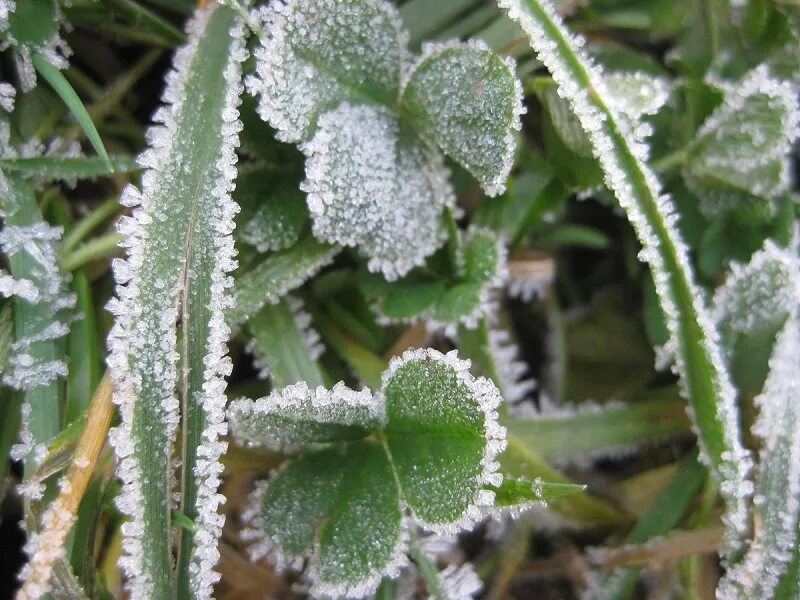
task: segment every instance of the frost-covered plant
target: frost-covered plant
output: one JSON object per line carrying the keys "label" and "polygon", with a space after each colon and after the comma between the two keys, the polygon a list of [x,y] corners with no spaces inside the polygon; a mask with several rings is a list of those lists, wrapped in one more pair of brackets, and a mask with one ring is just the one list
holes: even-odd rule
{"label": "frost-covered plant", "polygon": [[[237,116],[241,90],[241,62],[246,58],[244,25],[236,14],[223,6],[200,10],[188,26],[189,42],[176,53],[163,96],[164,106],[158,110],[148,136],[151,148],[138,159],[145,170],[141,188],[127,187],[120,202],[134,209],[132,216],[121,218],[119,225],[129,257],[114,261],[118,298],[108,306],[117,319],[109,337],[111,367],[122,423],[109,434],[120,462],[119,473],[125,487],[117,503],[132,521],[125,528],[123,563],[134,598],[170,597],[174,592],[209,598],[216,579],[217,543],[224,521],[217,508],[224,499],[218,492],[222,471],[220,456],[225,450],[225,377],[231,373],[231,361],[226,355],[229,332],[223,313],[231,304],[231,278],[226,274],[236,266],[231,232],[238,207],[231,199],[240,124]],[[177,573],[173,566],[171,523],[176,509],[194,520],[196,529],[179,533]],[[182,420],[181,442],[175,455],[176,436]]]}
{"label": "frost-covered plant", "polygon": [[[456,598],[536,595],[553,580],[588,598],[633,599],[641,586],[678,584],[688,597],[730,599],[800,597],[800,421],[796,408],[800,305],[796,181],[800,12],[789,0],[583,2],[430,0],[0,0],[0,250],[0,454],[0,495],[17,493],[22,502],[1,502],[4,519],[22,520],[28,563],[20,570],[18,598],[65,597],[198,598],[295,594],[317,597]],[[609,538],[602,548],[585,549],[584,525]],[[547,584],[520,571],[528,563],[548,571]],[[638,575],[658,563],[659,578]],[[562,548],[583,560],[562,560]]]}
{"label": "frost-covered plant", "polygon": [[603,170],[605,182],[627,214],[642,244],[640,259],[649,264],[677,361],[677,369],[689,400],[704,458],[720,480],[722,491],[728,501],[729,543],[732,549],[740,550],[748,530],[747,501],[753,489],[748,477],[751,462],[749,453],[742,443],[735,389],[723,361],[717,333],[696,283],[685,244],[677,228],[674,208],[655,174],[647,164],[648,147],[634,127],[618,116],[626,109],[609,93],[600,68],[581,50],[582,42],[568,31],[548,0],[500,0],[510,17],[519,23],[542,61],[551,73],[588,137],[595,157]]}
{"label": "frost-covered plant", "polygon": [[503,479],[496,458],[505,447],[505,429],[497,423],[501,394],[490,380],[471,376],[468,361],[459,360],[454,352],[445,355],[429,349],[409,351],[391,361],[382,378],[381,390],[356,392],[339,383],[331,390],[309,387],[303,382],[273,391],[270,396],[256,400],[236,400],[228,410],[233,435],[238,443],[288,452],[303,450],[302,456],[287,463],[265,484],[257,486],[249,513],[252,558],[270,555],[278,565],[300,567],[309,558],[308,574],[314,595],[358,597],[374,592],[383,577],[396,577],[408,561],[410,528],[417,524],[430,531],[453,534],[473,525],[494,510],[545,500],[541,486]]}
{"label": "frost-covered plant", "polygon": [[261,25],[261,47],[255,51],[257,75],[248,79],[250,91],[259,95],[259,114],[275,128],[279,139],[298,143],[307,157],[306,178],[301,187],[307,193],[314,233],[320,240],[357,247],[370,258],[368,266],[393,281],[419,265],[445,241],[446,231],[441,212],[455,203],[442,152],[471,172],[490,196],[503,192],[511,168],[515,146],[514,130],[520,128],[521,92],[512,61],[497,56],[481,42],[428,44],[417,58],[406,51],[407,36],[394,7],[384,0],[321,3],[308,0],[278,1],[253,13]]}

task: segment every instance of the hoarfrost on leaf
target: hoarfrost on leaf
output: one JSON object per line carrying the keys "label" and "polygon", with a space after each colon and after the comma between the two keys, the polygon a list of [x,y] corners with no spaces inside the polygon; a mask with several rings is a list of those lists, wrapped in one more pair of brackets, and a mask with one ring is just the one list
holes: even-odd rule
{"label": "hoarfrost on leaf", "polygon": [[506,249],[504,240],[494,232],[485,228],[471,226],[463,237],[456,260],[457,279],[450,281],[415,281],[403,282],[387,287],[387,291],[375,308],[380,321],[386,323],[411,322],[425,318],[431,328],[443,328],[448,331],[461,324],[469,328],[475,328],[481,318],[491,313],[494,295],[506,280]]}
{"label": "hoarfrost on leaf", "polygon": [[305,181],[301,188],[308,193],[307,199],[315,236],[328,242],[359,247],[369,258],[368,269],[382,272],[387,279],[394,280],[420,264],[440,246],[445,238],[445,231],[441,221],[442,207],[454,203],[454,196],[442,158],[436,149],[424,147],[411,132],[405,131],[394,113],[376,106],[346,104],[320,117],[318,130],[305,149],[308,155]]}
{"label": "hoarfrost on leaf", "polygon": [[[285,250],[298,241],[308,220],[304,196],[295,186],[282,186],[274,190],[274,186],[269,186],[263,197],[259,198],[258,206],[252,214],[248,215],[239,233],[241,239],[261,252]],[[250,179],[263,177],[263,172],[255,171],[239,177],[235,196],[238,197],[251,184]]]}
{"label": "hoarfrost on leaf", "polygon": [[763,392],[754,400],[759,412],[753,431],[761,440],[760,462],[756,474],[754,503],[759,525],[754,538],[742,562],[729,570],[719,587],[717,597],[723,600],[783,597],[776,594],[776,588],[796,550],[800,512],[800,406],[797,401],[800,394],[800,381],[796,372],[800,361],[800,322],[798,318],[798,304],[796,295],[793,314],[779,334],[770,359],[770,369]]}
{"label": "hoarfrost on leaf", "polygon": [[497,424],[497,408],[502,400],[499,392],[492,382],[484,378],[474,378],[469,372],[470,361],[459,360],[454,351],[445,355],[430,349],[405,352],[402,357],[393,359],[383,377],[382,394],[386,401],[387,425],[385,429],[386,443],[403,492],[403,498],[419,523],[432,531],[450,533],[469,527],[483,517],[482,507],[491,507],[494,495],[483,489],[485,485],[500,485],[502,477],[498,471],[497,455],[505,449],[505,429]]}
{"label": "hoarfrost on leaf", "polygon": [[256,75],[248,80],[249,89],[260,96],[259,114],[277,130],[279,139],[290,142],[301,142],[310,138],[320,115],[335,108],[345,100],[393,105],[398,97],[406,40],[396,11],[391,3],[380,0],[334,0],[326,2],[311,0],[277,0],[256,13],[263,25],[260,47],[254,53],[256,60]]}
{"label": "hoarfrost on leaf", "polygon": [[773,78],[766,66],[760,66],[747,74],[737,85],[728,86],[723,104],[717,108],[705,122],[691,143],[689,155],[683,171],[687,184],[701,200],[700,208],[707,216],[714,217],[737,209],[748,208],[761,218],[772,216],[775,208],[770,201],[788,189],[791,181],[790,150],[800,131],[800,109],[796,92],[792,83]]}
{"label": "hoarfrost on leaf", "polygon": [[[500,393],[489,380],[471,377],[468,362],[430,349],[409,351],[393,359],[383,376],[382,389],[372,398],[368,391],[357,393],[343,387],[311,390],[304,384],[287,387],[258,402],[238,401],[230,408],[232,429],[238,440],[264,442],[266,429],[280,429],[277,438],[289,432],[290,445],[316,435],[318,443],[354,438],[328,435],[331,423],[363,426],[360,440],[334,444],[291,461],[254,495],[254,506],[247,511],[247,538],[256,542],[250,551],[255,558],[270,553],[279,566],[299,566],[303,558],[308,558],[313,593],[359,597],[374,591],[383,576],[395,577],[407,561],[409,514],[426,529],[451,534],[474,524],[492,508],[495,494],[486,488],[503,484],[496,457],[505,447],[505,430],[497,422]],[[264,419],[247,431],[255,413]],[[465,571],[457,579],[466,585],[472,581]],[[337,394],[344,394],[344,401],[336,400]]]}
{"label": "hoarfrost on leaf", "polygon": [[745,265],[733,263],[724,285],[716,291],[714,300],[715,316],[717,321],[737,332],[749,332],[768,329],[779,324],[796,310],[800,296],[800,261],[793,251],[779,247],[773,240],[767,240],[762,249],[753,254],[749,262]]}
{"label": "hoarfrost on leaf", "polygon": [[371,430],[380,428],[385,422],[385,410],[383,404],[373,396],[369,390],[353,391],[340,382],[330,390],[323,387],[310,388],[306,382],[299,382],[271,392],[269,396],[255,400],[240,399],[233,402],[228,410],[228,418],[236,442],[243,445],[264,447],[271,450],[288,453],[323,443],[363,439]]}
{"label": "hoarfrost on leaf", "polygon": [[487,194],[494,197],[505,190],[506,180],[513,164],[516,141],[513,130],[520,130],[520,116],[523,112],[521,85],[515,75],[515,66],[512,60],[497,56],[483,42],[473,41],[468,44],[455,42],[426,44],[423,48],[422,56],[412,68],[402,95],[403,107],[422,136],[431,138],[443,151],[475,176]]}

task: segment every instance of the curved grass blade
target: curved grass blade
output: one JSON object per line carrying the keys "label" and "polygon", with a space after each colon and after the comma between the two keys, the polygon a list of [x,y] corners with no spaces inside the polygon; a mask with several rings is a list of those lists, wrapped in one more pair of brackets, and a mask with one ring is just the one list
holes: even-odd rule
{"label": "curved grass blade", "polygon": [[[163,98],[165,105],[156,114],[148,137],[152,147],[139,158],[145,170],[141,192],[130,185],[120,202],[135,209],[132,217],[120,221],[120,232],[127,236],[128,260],[114,262],[119,298],[108,307],[118,316],[110,336],[111,356],[109,361],[115,380],[115,401],[121,408],[122,425],[111,432],[125,486],[118,503],[133,522],[125,528],[122,563],[128,574],[132,598],[209,597],[218,575],[213,570],[218,558],[217,543],[223,520],[216,510],[222,498],[217,492],[222,466],[218,460],[226,445],[218,439],[224,432],[225,376],[231,373],[226,344],[229,333],[223,313],[231,304],[229,271],[235,267],[232,233],[237,206],[230,196],[236,174],[234,150],[238,143],[241,61],[245,58],[243,26],[233,11],[215,6],[199,10],[188,26],[189,42],[176,53]],[[181,407],[183,414],[182,498],[179,508],[172,505],[175,458],[172,454]],[[197,533],[172,530],[171,509],[178,508],[196,523]],[[171,539],[180,537],[178,576],[174,573]],[[177,320],[182,328],[180,348],[177,342]]]}
{"label": "curved grass blade", "polygon": [[725,367],[718,341],[718,334],[708,313],[703,296],[695,283],[686,247],[676,227],[676,216],[670,200],[663,195],[659,181],[646,163],[647,147],[619,117],[619,108],[608,93],[600,70],[581,49],[581,41],[568,32],[548,0],[500,0],[500,5],[521,25],[534,49],[550,72],[589,137],[595,155],[604,171],[606,182],[627,214],[643,246],[640,257],[650,265],[657,290],[667,321],[680,375],[688,397],[703,457],[719,481],[727,503],[728,544],[734,553],[739,550],[748,528],[748,498],[752,491],[752,485],[748,478],[751,462],[750,454],[742,445],[735,391]]}
{"label": "curved grass blade", "polygon": [[33,64],[37,71],[51,86],[61,98],[80,124],[93,147],[104,163],[108,173],[113,172],[114,168],[95,126],[82,102],[64,75],[43,56],[37,52],[33,52],[31,58]]}

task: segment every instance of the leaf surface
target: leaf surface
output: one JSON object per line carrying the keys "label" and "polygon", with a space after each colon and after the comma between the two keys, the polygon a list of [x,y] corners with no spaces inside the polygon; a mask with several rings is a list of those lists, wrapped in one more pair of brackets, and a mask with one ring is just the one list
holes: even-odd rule
{"label": "leaf surface", "polygon": [[513,131],[520,128],[521,101],[522,93],[513,62],[495,55],[483,42],[474,41],[469,44],[429,44],[423,47],[423,56],[413,68],[403,92],[403,107],[422,136],[429,136],[449,156],[469,171],[479,182],[488,195],[493,196],[503,193],[512,164],[516,143]]}
{"label": "leaf surface", "polygon": [[292,142],[305,141],[312,137],[319,116],[335,108],[345,100],[393,105],[399,92],[401,65],[404,55],[405,35],[401,30],[399,18],[392,4],[379,0],[362,0],[355,2],[317,2],[313,0],[282,0],[261,11],[265,32],[261,39],[261,47],[255,51],[257,76],[250,81],[251,90],[260,94],[259,114],[278,131],[279,139]]}

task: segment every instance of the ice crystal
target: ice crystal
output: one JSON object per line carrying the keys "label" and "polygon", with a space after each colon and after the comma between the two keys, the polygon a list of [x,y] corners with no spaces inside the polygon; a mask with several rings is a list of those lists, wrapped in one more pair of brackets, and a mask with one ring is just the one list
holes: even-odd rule
{"label": "ice crystal", "polygon": [[382,0],[374,0],[317,2],[313,0],[278,0],[256,13],[263,26],[260,47],[254,53],[256,60],[256,76],[248,79],[248,86],[253,94],[260,94],[259,114],[276,129],[278,138],[285,141],[299,142],[310,139],[319,116],[336,107],[344,100],[359,100],[366,97],[388,104],[393,103],[398,95],[406,40],[396,11],[391,4]]}
{"label": "ice crystal", "polygon": [[800,261],[792,251],[779,247],[773,240],[767,240],[762,249],[753,254],[749,262],[745,266],[734,262],[724,285],[716,291],[714,301],[716,319],[736,332],[747,332],[766,329],[779,324],[796,309],[800,291]]}
{"label": "ice crystal", "polygon": [[512,298],[517,298],[523,302],[528,303],[543,296],[545,292],[553,282],[555,275],[555,267],[552,259],[547,258],[542,260],[513,259],[509,262],[508,269],[507,294]]}
{"label": "ice crystal", "polygon": [[353,391],[340,382],[329,391],[325,387],[310,388],[304,381],[274,391],[268,396],[255,401],[240,399],[233,402],[228,410],[228,417],[236,442],[242,445],[264,447],[274,451],[292,452],[317,443],[332,440],[361,439],[369,431],[381,427],[385,421],[385,407],[369,390]]}
{"label": "ice crystal", "polygon": [[743,562],[730,570],[719,586],[717,597],[721,600],[775,597],[775,588],[795,553],[800,512],[800,409],[797,402],[800,386],[797,370],[800,359],[800,322],[798,318],[798,304],[795,296],[794,313],[778,336],[770,361],[770,369],[763,392],[754,400],[759,412],[753,431],[762,441],[761,458],[756,477],[755,509],[760,519],[755,536]]}
{"label": "ice crystal", "polygon": [[[0,6],[0,29],[4,34],[4,44],[14,48],[13,56],[20,84],[23,92],[30,92],[36,86],[36,73],[32,61],[32,53],[41,54],[46,60],[58,69],[65,69],[68,65],[67,60],[71,54],[71,50],[58,32],[63,23],[63,16],[58,2],[23,2],[18,7],[14,1],[4,0]],[[29,27],[26,22],[36,20],[37,27]]]}
{"label": "ice crystal", "polygon": [[[14,110],[14,106],[16,94],[16,90],[11,84],[4,82],[0,82],[0,108],[10,113]],[[0,15],[0,20],[2,19],[2,15]]]}
{"label": "ice crystal", "polygon": [[519,358],[519,349],[512,339],[508,329],[493,326],[489,327],[489,349],[497,367],[498,385],[503,393],[503,397],[509,404],[512,411],[538,387],[536,380],[525,377],[529,370],[527,363]]}
{"label": "ice crystal", "polygon": [[689,186],[701,200],[700,207],[706,215],[713,217],[743,205],[771,213],[775,209],[770,205],[764,206],[757,198],[772,199],[787,190],[791,185],[790,148],[800,132],[800,109],[796,92],[792,83],[773,78],[767,67],[762,65],[750,72],[736,85],[727,87],[724,101],[703,124],[691,144],[690,157],[684,169],[684,175]]}
{"label": "ice crystal", "polygon": [[35,303],[39,297],[39,291],[32,282],[26,279],[16,279],[4,271],[0,270],[0,294],[5,297],[16,296],[28,302]]}
{"label": "ice crystal", "polygon": [[656,114],[669,98],[669,88],[667,83],[662,79],[638,71],[632,72],[612,71],[604,74],[604,81],[618,111],[635,121],[640,119],[644,116]]}
{"label": "ice crystal", "polygon": [[471,563],[465,563],[459,566],[453,565],[449,565],[442,571],[438,575],[440,587],[436,595],[431,595],[430,598],[439,598],[443,600],[463,600],[467,598],[471,598],[478,594],[483,588],[483,584]]}
{"label": "ice crystal", "polygon": [[25,278],[16,279],[6,273],[0,273],[0,289],[4,295],[15,295],[26,302],[38,307],[36,314],[28,315],[24,331],[17,331],[17,337],[11,348],[13,353],[8,362],[9,369],[3,376],[3,382],[18,389],[28,390],[48,385],[57,378],[65,376],[67,369],[63,361],[42,355],[32,347],[39,343],[57,339],[67,334],[68,328],[64,310],[74,306],[74,296],[66,294],[64,289],[65,281],[59,269],[55,244],[61,238],[62,228],[51,226],[41,220],[30,225],[15,225],[13,214],[18,208],[13,203],[13,199],[9,195],[6,210],[8,214],[5,226],[0,232],[0,247],[8,258],[18,257],[26,262]]}
{"label": "ice crystal", "polygon": [[46,509],[41,519],[41,531],[32,533],[25,545],[24,552],[31,558],[18,575],[23,584],[15,597],[19,600],[35,600],[44,596],[51,591],[50,580],[56,562],[65,557],[65,543],[75,521],[76,517],[74,511],[70,509],[64,496],[69,493],[70,481],[65,477],[59,481],[60,494]]}
{"label": "ice crystal", "polygon": [[[724,364],[716,329],[705,305],[704,298],[693,280],[687,249],[677,229],[677,218],[671,200],[662,193],[661,185],[653,171],[647,166],[648,148],[640,137],[620,126],[620,114],[613,101],[607,105],[597,99],[609,99],[609,93],[601,69],[583,52],[584,41],[570,33],[548,0],[535,0],[524,6],[520,0],[500,0],[500,6],[506,9],[511,19],[519,23],[540,59],[550,72],[590,139],[594,154],[603,169],[605,182],[627,214],[643,246],[640,258],[650,266],[671,336],[676,340],[676,366],[686,386],[689,372],[685,351],[684,310],[689,309],[688,317],[699,323],[700,349],[707,362],[714,393],[714,429],[721,429],[720,452],[711,457],[700,435],[701,457],[715,467],[727,505],[726,523],[728,532],[727,547],[738,547],[748,528],[748,498],[753,488],[747,477],[753,461],[739,438],[739,424],[736,393]],[[674,251],[675,268],[668,267],[664,240],[668,240]],[[686,298],[678,295],[676,278],[681,278],[680,286],[686,289]],[[629,175],[632,168],[641,184],[636,184]],[[695,398],[698,403],[710,400]]]}
{"label": "ice crystal", "polygon": [[427,44],[423,46],[422,55],[411,68],[403,92],[403,102],[421,132],[431,136],[443,151],[463,166],[476,177],[487,194],[493,196],[504,192],[508,175],[512,166],[516,142],[513,130],[520,130],[520,116],[523,112],[521,84],[514,74],[516,67],[513,60],[495,55],[483,42],[475,40],[467,44],[452,42]]}
{"label": "ice crystal", "polygon": [[[196,482],[196,525],[189,567],[189,582],[195,597],[208,598],[219,575],[213,571],[219,555],[215,545],[225,518],[216,511],[223,498],[217,491],[223,469],[219,459],[227,444],[218,439],[226,433],[224,380],[232,368],[226,344],[230,332],[223,313],[232,305],[228,272],[235,267],[232,233],[237,206],[231,199],[240,126],[237,109],[241,92],[241,63],[245,58],[243,25],[223,8],[212,7],[199,11],[187,26],[190,42],[176,52],[163,96],[164,106],[157,111],[147,135],[149,149],[138,159],[144,168],[141,192],[129,185],[120,202],[134,208],[132,217],[122,217],[118,223],[129,257],[113,261],[119,299],[108,304],[117,319],[109,337],[109,364],[115,383],[114,401],[119,405],[123,423],[109,434],[119,461],[118,473],[124,484],[117,505],[131,520],[123,525],[123,556],[119,562],[128,576],[133,598],[152,598],[158,579],[169,577],[158,565],[163,556],[150,550],[153,520],[145,514],[145,485],[163,488],[146,492],[166,494],[171,483],[167,480],[146,481],[154,467],[162,474],[165,464],[151,465],[158,457],[144,450],[154,445],[168,464],[178,424],[176,323],[180,302],[196,302],[192,295],[198,286],[203,288],[207,338],[196,342],[204,349],[202,387],[193,391],[191,400],[202,412],[202,428],[191,475]],[[209,55],[208,44],[227,44],[213,59],[216,71],[208,75],[219,93],[205,94],[196,102],[212,112],[210,118],[191,102],[197,84],[193,78],[208,74],[208,64],[198,64],[201,51]],[[211,144],[214,153],[197,153],[191,140],[202,135],[210,136],[195,145]],[[223,36],[206,33],[212,22],[214,28],[228,27]],[[185,179],[185,174],[197,172],[201,186]],[[194,199],[190,211],[179,199]],[[199,212],[197,224],[186,219]],[[191,193],[182,191],[181,185],[192,185]],[[190,241],[195,251],[185,255]]]}
{"label": "ice crystal", "polygon": [[9,18],[10,14],[14,12],[16,7],[16,3],[15,0],[0,0],[0,31],[4,32],[8,29],[9,23]]}
{"label": "ice crystal", "polygon": [[420,264],[441,245],[446,235],[440,219],[442,207],[454,203],[454,195],[448,180],[448,172],[438,151],[425,147],[402,131],[397,117],[388,110],[373,106],[351,105],[346,103],[320,117],[318,131],[305,148],[308,155],[305,181],[301,188],[307,192],[314,233],[320,239],[362,249],[370,258],[368,266],[371,271],[381,271],[388,280],[396,279]]}

